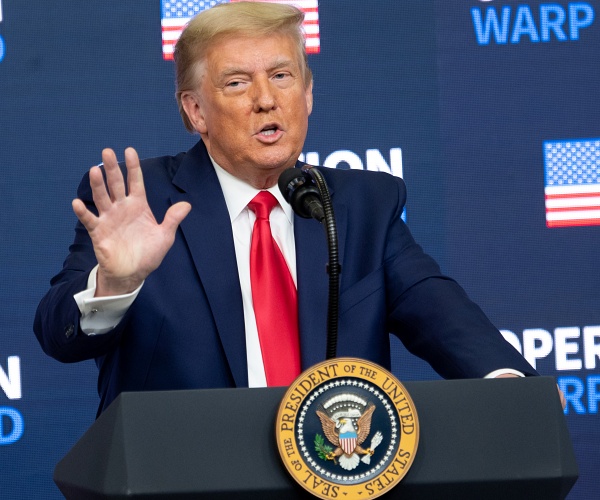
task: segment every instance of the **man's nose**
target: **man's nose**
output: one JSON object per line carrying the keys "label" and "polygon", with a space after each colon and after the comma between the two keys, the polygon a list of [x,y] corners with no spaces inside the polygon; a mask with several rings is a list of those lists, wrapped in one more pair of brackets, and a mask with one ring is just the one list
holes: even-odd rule
{"label": "man's nose", "polygon": [[258,78],[254,83],[254,111],[256,112],[273,110],[276,106],[276,101],[275,90],[272,86],[272,84],[268,78]]}

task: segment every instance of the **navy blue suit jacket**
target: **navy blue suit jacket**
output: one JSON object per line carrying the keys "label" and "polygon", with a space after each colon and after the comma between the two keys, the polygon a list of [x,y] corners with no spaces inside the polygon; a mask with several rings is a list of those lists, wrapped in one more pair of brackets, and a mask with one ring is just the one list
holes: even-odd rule
{"label": "navy blue suit jacket", "polygon": [[[179,201],[191,202],[192,210],[178,230],[174,244],[159,268],[148,277],[137,299],[113,332],[89,337],[79,330],[79,311],[72,295],[86,288],[88,273],[97,264],[86,228],[78,223],[75,238],[61,272],[51,282],[52,287],[40,303],[33,328],[45,352],[61,361],[72,362],[95,357],[99,370],[100,412],[122,391],[161,390],[248,386],[243,311],[230,220],[220,185],[202,141],[186,153],[141,161],[148,199],[157,220],[161,221],[168,207]],[[360,357],[390,368],[389,332],[396,334],[411,352],[424,359],[444,378],[481,377],[497,368],[513,368],[531,375],[535,372],[453,280],[442,274],[437,264],[415,243],[401,217],[405,199],[404,181],[387,174],[363,171],[322,169],[330,189],[338,227],[341,273],[338,355]],[[328,260],[325,234],[319,222],[294,217],[302,369],[325,359],[328,279],[324,268]],[[81,183],[77,196],[94,210],[88,176]]]}

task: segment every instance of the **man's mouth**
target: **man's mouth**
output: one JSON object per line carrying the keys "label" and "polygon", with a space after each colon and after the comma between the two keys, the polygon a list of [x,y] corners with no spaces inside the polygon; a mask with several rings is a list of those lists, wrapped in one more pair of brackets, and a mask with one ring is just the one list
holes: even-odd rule
{"label": "man's mouth", "polygon": [[260,134],[268,136],[275,134],[279,129],[279,127],[275,124],[268,124],[261,129]]}
{"label": "man's mouth", "polygon": [[275,123],[265,125],[258,133],[257,137],[269,143],[279,140],[282,133],[281,128]]}

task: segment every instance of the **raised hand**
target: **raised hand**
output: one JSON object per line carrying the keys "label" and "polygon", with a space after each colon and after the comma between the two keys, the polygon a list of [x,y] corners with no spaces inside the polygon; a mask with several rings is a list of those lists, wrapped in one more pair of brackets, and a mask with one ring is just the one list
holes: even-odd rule
{"label": "raised hand", "polygon": [[94,202],[98,210],[98,216],[88,210],[82,200],[75,199],[72,204],[73,210],[90,235],[99,266],[97,277],[96,296],[121,295],[135,290],[151,272],[157,268],[173,244],[177,228],[191,209],[191,204],[184,202],[177,203],[169,208],[162,223],[158,224],[148,205],[138,156],[134,148],[126,148],[125,153],[125,160],[127,171],[127,190],[114,150],[104,148],[102,155],[106,177],[106,185],[100,167],[92,167],[89,174]]}

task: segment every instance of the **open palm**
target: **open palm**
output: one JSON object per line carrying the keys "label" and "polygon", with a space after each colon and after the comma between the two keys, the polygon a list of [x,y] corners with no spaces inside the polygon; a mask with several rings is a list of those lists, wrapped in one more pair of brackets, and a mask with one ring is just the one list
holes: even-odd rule
{"label": "open palm", "polygon": [[90,171],[90,182],[94,202],[98,211],[98,216],[88,210],[80,199],[75,199],[72,204],[75,214],[87,230],[91,238],[98,264],[96,296],[120,295],[135,290],[151,272],[157,268],[174,242],[175,234],[178,226],[191,210],[191,205],[183,201],[170,207],[161,224],[157,222],[148,204],[138,156],[133,147],[125,150],[125,160],[127,171],[127,188],[114,151],[106,149],[101,153],[106,175],[106,184],[100,167],[93,167]]}

